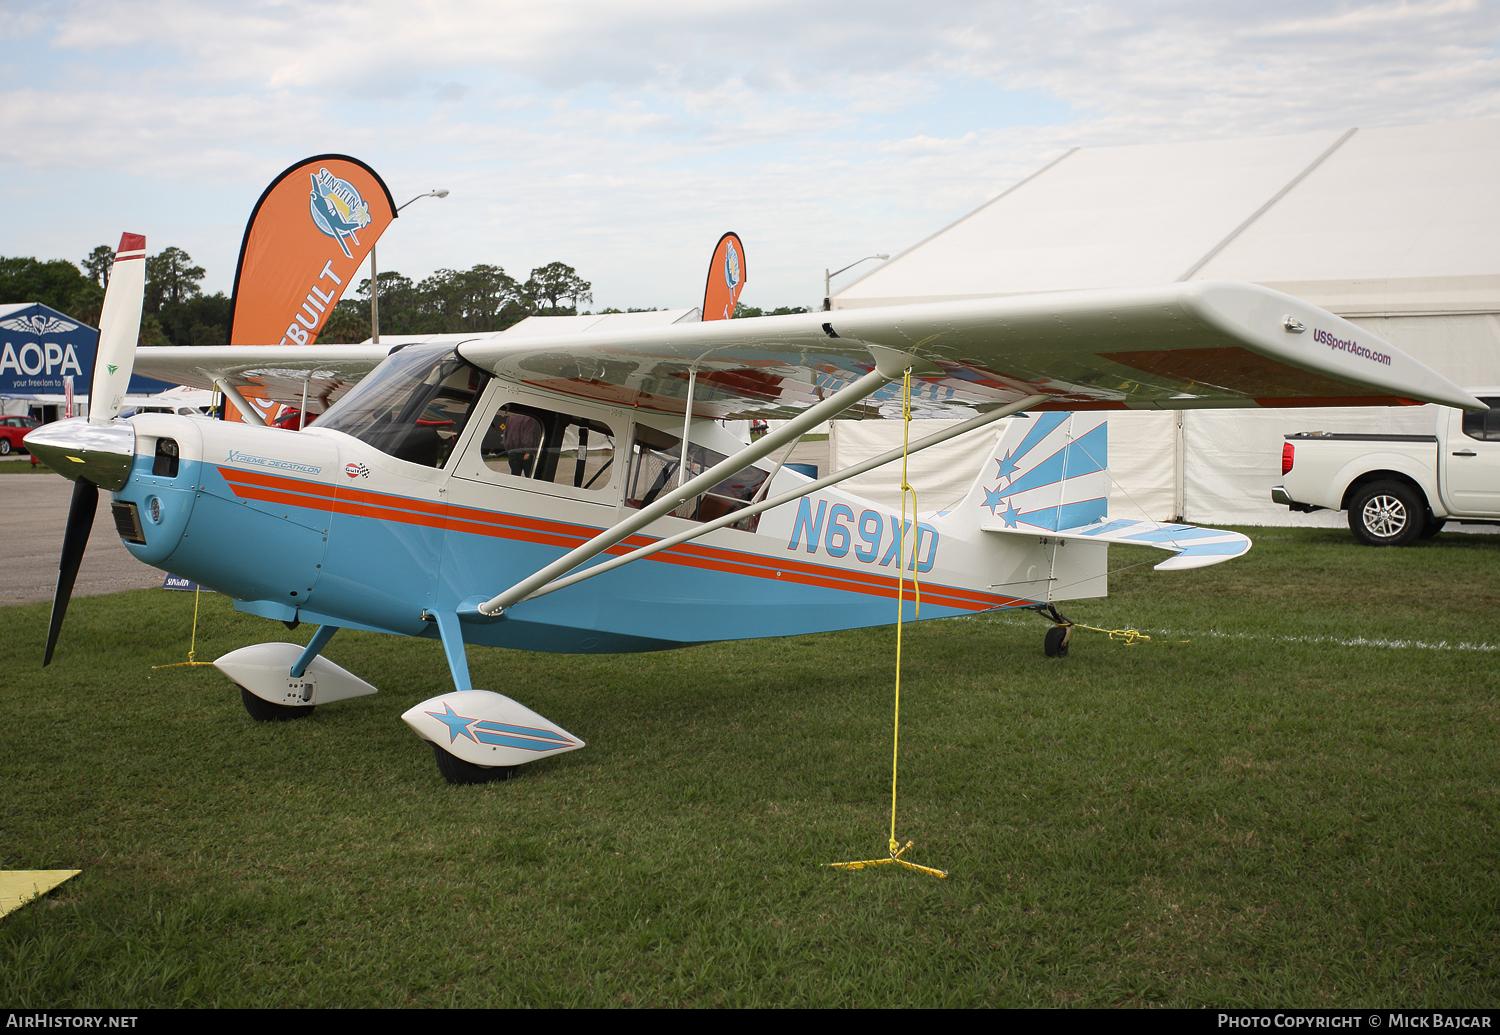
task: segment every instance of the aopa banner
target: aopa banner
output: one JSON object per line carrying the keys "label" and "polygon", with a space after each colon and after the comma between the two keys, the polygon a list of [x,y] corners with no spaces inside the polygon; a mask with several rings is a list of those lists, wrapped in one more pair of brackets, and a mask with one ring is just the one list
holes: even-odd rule
{"label": "aopa banner", "polygon": [[[65,378],[72,376],[73,391],[78,395],[90,394],[99,331],[41,303],[0,305],[0,396],[19,397],[43,395],[63,397],[67,391]],[[145,394],[159,391],[172,386],[136,375],[129,386],[130,393]]]}

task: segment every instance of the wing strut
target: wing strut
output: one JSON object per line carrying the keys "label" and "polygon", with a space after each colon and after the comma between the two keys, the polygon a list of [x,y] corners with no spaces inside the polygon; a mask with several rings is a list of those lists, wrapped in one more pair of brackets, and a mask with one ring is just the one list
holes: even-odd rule
{"label": "wing strut", "polygon": [[877,391],[894,378],[876,367],[829,397],[680,487],[674,492],[664,493],[655,502],[603,531],[592,539],[493,598],[477,605],[478,615],[488,618],[496,617],[505,609],[673,510],[687,500],[712,487],[729,475],[758,460]]}
{"label": "wing strut", "polygon": [[688,469],[688,460],[692,415],[697,368],[697,362],[690,368],[682,438],[681,456],[679,464],[678,481],[679,487],[685,482]]}
{"label": "wing strut", "polygon": [[244,423],[255,426],[265,426],[266,422],[260,415],[245,399],[236,387],[223,375],[211,375],[213,384],[233,403],[239,412]]}
{"label": "wing strut", "polygon": [[[732,524],[901,458],[904,449],[897,447],[844,470],[831,474],[802,486],[679,533],[547,584],[524,599],[533,599],[576,584],[594,576]],[[974,430],[1049,399],[1047,395],[1031,395],[1020,401],[970,419],[920,440],[905,450],[909,455]]]}

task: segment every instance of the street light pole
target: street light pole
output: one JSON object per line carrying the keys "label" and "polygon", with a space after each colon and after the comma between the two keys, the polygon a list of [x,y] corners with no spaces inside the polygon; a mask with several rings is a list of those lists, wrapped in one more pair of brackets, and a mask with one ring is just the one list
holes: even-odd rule
{"label": "street light pole", "polygon": [[[373,243],[370,252],[371,312],[372,336],[372,344],[380,344],[378,297],[378,277],[376,247]],[[416,196],[395,209],[396,214],[417,200],[428,197],[443,198],[447,197],[450,192],[446,189],[438,189]]]}
{"label": "street light pole", "polygon": [[831,298],[830,285],[831,277],[838,275],[869,259],[885,260],[889,258],[888,254],[881,253],[865,257],[839,270],[831,272],[825,267],[825,289],[823,310],[828,312],[831,308]]}

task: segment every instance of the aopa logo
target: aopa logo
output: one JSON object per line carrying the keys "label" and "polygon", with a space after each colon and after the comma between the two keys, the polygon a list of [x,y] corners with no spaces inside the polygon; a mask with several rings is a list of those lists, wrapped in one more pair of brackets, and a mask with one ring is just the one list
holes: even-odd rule
{"label": "aopa logo", "polygon": [[741,280],[741,271],[739,257],[732,241],[729,241],[727,247],[724,268],[724,273],[727,287],[732,291],[738,286]]}
{"label": "aopa logo", "polygon": [[319,230],[337,241],[346,256],[352,258],[352,254],[343,238],[352,238],[358,246],[357,231],[369,225],[371,220],[368,206],[356,188],[346,180],[335,176],[325,167],[310,177],[313,187],[310,199],[310,215]]}
{"label": "aopa logo", "polygon": [[29,316],[12,318],[0,322],[0,328],[28,333],[38,337],[55,332],[64,333],[77,329],[78,325],[50,316],[37,314]]}

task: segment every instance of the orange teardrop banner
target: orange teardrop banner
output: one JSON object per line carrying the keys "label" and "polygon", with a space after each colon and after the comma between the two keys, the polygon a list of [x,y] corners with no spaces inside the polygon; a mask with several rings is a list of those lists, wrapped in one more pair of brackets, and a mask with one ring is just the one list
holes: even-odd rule
{"label": "orange teardrop banner", "polygon": [[712,257],[706,285],[702,314],[702,321],[728,319],[733,316],[739,295],[747,277],[743,245],[735,232],[729,232],[722,236]]}
{"label": "orange teardrop banner", "polygon": [[384,182],[369,166],[347,155],[315,155],[290,167],[273,180],[256,205],[246,229],[236,273],[229,343],[237,345],[302,345],[314,342],[337,301],[355,281],[356,274],[378,237],[396,216],[394,202]]}

